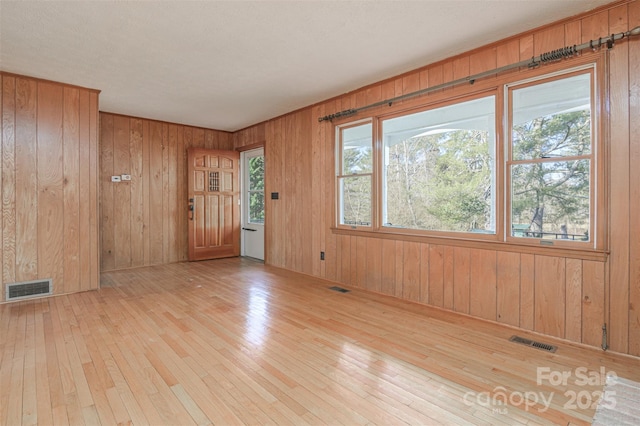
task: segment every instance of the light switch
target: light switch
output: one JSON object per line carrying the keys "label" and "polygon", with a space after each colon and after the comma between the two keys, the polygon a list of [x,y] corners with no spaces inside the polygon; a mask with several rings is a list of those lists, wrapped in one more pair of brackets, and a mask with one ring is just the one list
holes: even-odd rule
{"label": "light switch", "polygon": [[121,177],[119,176],[111,176],[111,181],[114,182],[121,182]]}

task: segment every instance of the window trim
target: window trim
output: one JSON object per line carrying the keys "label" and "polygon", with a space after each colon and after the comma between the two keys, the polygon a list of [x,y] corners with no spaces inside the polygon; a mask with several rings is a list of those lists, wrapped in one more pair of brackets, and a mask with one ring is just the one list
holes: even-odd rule
{"label": "window trim", "polygon": [[[376,195],[375,177],[376,173],[375,152],[375,137],[376,133],[374,123],[374,118],[370,117],[335,126],[336,154],[335,170],[334,175],[335,182],[334,187],[335,192],[334,203],[335,205],[333,222],[337,228],[344,228],[353,230],[360,229],[375,229],[376,219]],[[342,194],[340,190],[340,181],[345,177],[363,177],[370,176],[371,184],[371,218],[370,225],[348,224],[344,224],[340,223],[341,219]],[[367,124],[371,124],[372,130],[372,138],[371,142],[372,156],[372,172],[347,175],[343,174],[343,143],[341,135],[344,130],[361,126]]]}
{"label": "window trim", "polygon": [[[572,65],[567,67],[567,60],[497,76],[493,79],[481,80],[469,86],[460,86],[431,93],[422,97],[415,98],[389,105],[381,105],[371,109],[367,116],[360,119],[345,117],[334,120],[334,128],[342,127],[371,120],[375,123],[379,118],[406,114],[408,112],[456,102],[463,99],[494,91],[496,95],[496,120],[500,123],[496,130],[496,180],[497,184],[496,237],[487,239],[487,235],[474,234],[472,239],[458,233],[450,235],[426,231],[378,227],[378,200],[381,180],[378,160],[381,142],[377,123],[373,125],[374,169],[375,186],[372,196],[372,227],[364,229],[338,225],[337,209],[338,195],[335,191],[333,198],[335,216],[330,227],[333,234],[447,245],[455,247],[473,248],[530,254],[536,254],[605,262],[609,255],[608,240],[608,208],[609,198],[608,175],[608,148],[609,140],[607,130],[609,125],[608,108],[608,76],[605,72],[609,57],[603,51],[587,52],[570,60]],[[595,167],[595,181],[590,181],[595,195],[591,200],[595,206],[592,214],[594,240],[585,247],[568,241],[568,245],[540,245],[538,238],[529,243],[525,238],[507,241],[506,173],[507,144],[505,132],[508,118],[504,98],[507,92],[506,85],[538,80],[590,67],[594,69],[592,100],[595,127],[593,137],[598,139],[594,149]],[[333,153],[337,153],[339,139],[338,132],[333,132]]]}
{"label": "window trim", "polygon": [[[504,97],[504,105],[508,112],[505,122],[503,132],[505,140],[504,182],[505,195],[504,242],[521,245],[546,246],[565,248],[581,248],[591,250],[597,250],[599,246],[598,230],[600,226],[598,219],[602,215],[599,211],[597,200],[598,196],[597,179],[601,176],[600,164],[601,152],[603,143],[599,129],[602,116],[597,106],[599,97],[598,88],[598,65],[595,61],[590,63],[505,84]],[[549,162],[544,160],[512,160],[513,150],[511,129],[513,120],[511,106],[513,102],[512,92],[520,88],[524,88],[585,74],[590,74],[591,104],[591,154],[587,155],[561,157],[561,161],[569,161],[581,159],[589,159],[590,165],[589,192],[590,196],[589,207],[589,232],[592,238],[588,241],[562,240],[563,239],[547,240],[540,238],[528,238],[512,236],[510,230],[513,224],[511,210],[512,205],[511,194],[512,183],[511,176],[511,165],[516,164],[528,164]]]}
{"label": "window trim", "polygon": [[[494,97],[494,106],[495,120],[494,124],[495,138],[493,144],[495,174],[493,178],[495,191],[500,186],[498,172],[502,158],[502,151],[499,144],[499,135],[502,124],[498,113],[499,97],[499,88],[493,87],[453,98],[440,99],[430,103],[374,117],[378,137],[375,140],[374,158],[378,156],[378,162],[374,171],[376,178],[376,194],[382,204],[384,185],[384,158],[383,123],[387,120],[455,105],[474,100],[490,97]],[[488,234],[481,233],[415,229],[409,228],[397,228],[382,225],[384,205],[374,206],[379,220],[374,228],[377,232],[395,234],[399,233],[446,238],[458,238],[474,240],[499,241],[499,217],[502,210],[500,199],[496,193],[493,207],[496,221],[496,228],[494,233]]]}

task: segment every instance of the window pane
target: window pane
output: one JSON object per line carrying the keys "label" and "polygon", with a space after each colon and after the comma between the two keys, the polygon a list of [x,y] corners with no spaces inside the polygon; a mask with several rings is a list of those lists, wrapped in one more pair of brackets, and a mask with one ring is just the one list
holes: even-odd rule
{"label": "window pane", "polygon": [[516,164],[511,167],[512,193],[511,219],[512,227],[512,236],[549,239],[564,239],[589,241],[590,217],[590,161],[586,160],[547,162],[528,164]]}
{"label": "window pane", "polygon": [[387,120],[383,122],[384,165],[383,226],[437,231],[495,233],[495,100],[493,96]]}
{"label": "window pane", "polygon": [[249,223],[256,223],[263,224],[265,216],[264,199],[264,191],[255,191],[257,192],[249,191]]}
{"label": "window pane", "polygon": [[512,128],[513,160],[519,160],[584,155],[591,154],[591,78],[589,73],[520,89],[513,90],[513,123]]}
{"label": "window pane", "polygon": [[355,176],[353,177],[346,177],[339,179],[340,187],[341,204],[340,213],[340,224],[359,226],[371,226],[371,176]]}
{"label": "window pane", "polygon": [[343,162],[342,175],[372,173],[372,125],[369,123],[364,125],[348,128],[342,130],[342,158]]}
{"label": "window pane", "polygon": [[249,190],[264,190],[264,156],[260,155],[249,159]]}

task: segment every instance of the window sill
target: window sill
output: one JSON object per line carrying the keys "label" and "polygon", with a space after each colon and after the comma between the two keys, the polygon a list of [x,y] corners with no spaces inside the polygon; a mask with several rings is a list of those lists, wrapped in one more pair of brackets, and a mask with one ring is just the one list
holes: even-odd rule
{"label": "window sill", "polygon": [[402,241],[406,241],[449,246],[511,252],[540,255],[561,257],[603,262],[607,261],[609,254],[607,251],[591,249],[545,246],[538,246],[530,244],[515,244],[511,242],[478,240],[474,239],[447,237],[437,237],[398,232],[375,231],[360,229],[350,229],[331,227],[332,234],[354,236]]}

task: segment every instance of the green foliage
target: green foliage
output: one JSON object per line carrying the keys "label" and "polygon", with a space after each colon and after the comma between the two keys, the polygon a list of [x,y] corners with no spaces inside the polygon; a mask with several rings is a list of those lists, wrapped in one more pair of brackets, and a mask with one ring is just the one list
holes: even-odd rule
{"label": "green foliage", "polygon": [[389,148],[389,158],[386,170],[387,221],[389,225],[421,229],[449,231],[493,230],[491,215],[491,185],[493,164],[489,149],[488,132],[473,130],[454,130],[432,135],[415,137],[401,142]]}
{"label": "green foliage", "polygon": [[540,160],[515,164],[511,167],[512,181],[512,223],[530,224],[531,230],[540,233],[547,232],[577,234],[585,234],[589,228],[590,180],[590,161],[586,159],[565,159],[561,157],[588,155],[591,149],[591,132],[590,111],[583,110],[538,118],[513,128],[513,157],[517,160]]}
{"label": "green foliage", "polygon": [[257,156],[249,159],[249,218],[251,223],[264,223],[265,216],[264,201],[264,177],[265,167],[264,156]]}

